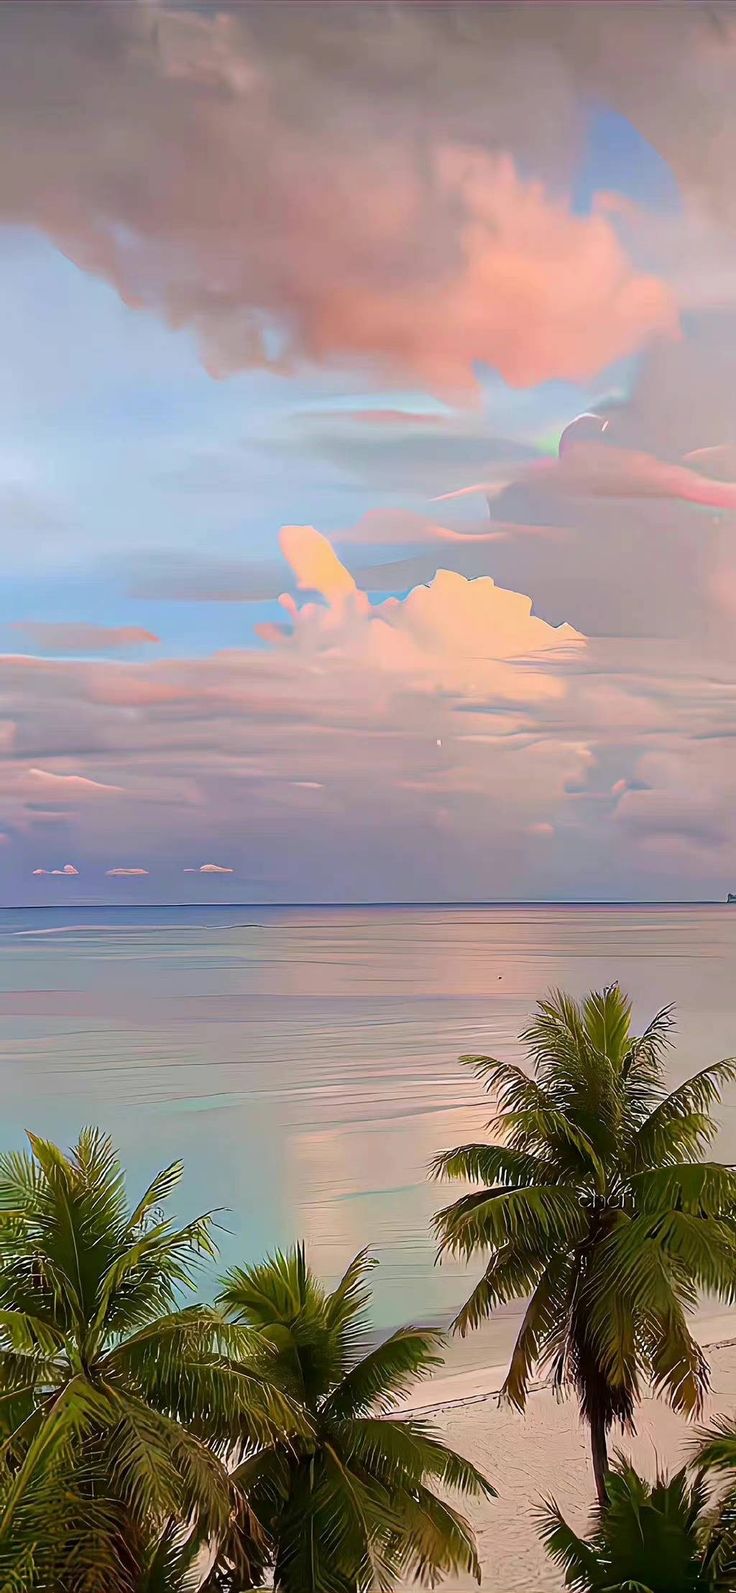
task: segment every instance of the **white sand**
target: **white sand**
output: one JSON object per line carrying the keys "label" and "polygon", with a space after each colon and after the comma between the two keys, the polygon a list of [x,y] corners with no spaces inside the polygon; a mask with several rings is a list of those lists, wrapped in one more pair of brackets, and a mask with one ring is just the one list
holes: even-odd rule
{"label": "white sand", "polygon": [[[439,1378],[425,1385],[409,1403],[413,1409],[427,1411],[452,1446],[481,1467],[497,1489],[499,1497],[469,1511],[477,1533],[483,1569],[483,1587],[489,1593],[554,1593],[564,1585],[540,1544],[531,1514],[540,1497],[553,1495],[576,1529],[585,1528],[595,1492],[586,1435],[571,1398],[559,1403],[549,1388],[541,1385],[530,1395],[525,1416],[500,1406],[494,1396],[503,1378],[503,1367]],[[643,1474],[653,1478],[658,1468],[671,1469],[683,1462],[696,1434],[661,1401],[648,1397],[642,1401],[637,1418],[637,1436],[631,1439],[614,1432],[610,1449],[623,1448]],[[703,1319],[697,1326],[698,1337],[708,1353],[711,1370],[711,1392],[705,1419],[718,1412],[736,1415],[736,1322],[733,1315]],[[462,1580],[443,1585],[468,1593],[476,1584]]]}

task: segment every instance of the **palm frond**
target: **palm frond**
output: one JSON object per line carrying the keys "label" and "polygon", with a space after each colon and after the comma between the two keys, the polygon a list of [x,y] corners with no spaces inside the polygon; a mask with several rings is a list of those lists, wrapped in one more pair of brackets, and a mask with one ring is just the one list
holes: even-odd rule
{"label": "palm frond", "polygon": [[130,1230],[136,1230],[150,1214],[166,1202],[183,1177],[184,1165],[182,1161],[175,1160],[155,1176],[130,1214],[127,1224]]}
{"label": "palm frond", "polygon": [[533,1291],[547,1265],[547,1247],[544,1243],[530,1244],[529,1249],[515,1241],[496,1249],[490,1260],[485,1272],[453,1320],[452,1327],[463,1336],[470,1330],[479,1326],[498,1306],[517,1299],[522,1299]]}
{"label": "palm frond", "polygon": [[[61,1391],[34,1425],[35,1430],[24,1456],[5,1494],[0,1522],[0,1547],[7,1540],[13,1528],[15,1517],[29,1491],[57,1457],[65,1451],[70,1439],[83,1437],[94,1420],[107,1413],[107,1403],[103,1395],[92,1388],[85,1378],[77,1376]],[[13,1447],[11,1438],[3,1448]]]}
{"label": "palm frond", "polygon": [[487,1092],[496,1098],[501,1113],[511,1110],[542,1109],[552,1106],[553,1102],[536,1080],[516,1064],[510,1064],[491,1057],[478,1054],[464,1054],[458,1059],[461,1065],[471,1067],[483,1082]]}
{"label": "palm frond", "polygon": [[322,1408],[324,1414],[339,1417],[355,1417],[377,1412],[388,1414],[419,1380],[426,1378],[442,1364],[443,1333],[434,1330],[405,1327],[398,1330],[367,1354],[351,1368],[329,1395]]}
{"label": "palm frond", "polygon": [[630,1033],[632,1009],[631,1002],[618,985],[614,984],[601,991],[592,992],[584,998],[581,1010],[582,1022],[587,1042],[599,1055],[607,1058],[616,1073],[620,1073],[630,1055]]}
{"label": "palm frond", "polygon": [[434,1587],[446,1576],[469,1575],[480,1585],[481,1568],[473,1532],[467,1520],[457,1511],[420,1484],[409,1497],[402,1499],[402,1541],[395,1558],[403,1571],[425,1586]]}
{"label": "palm frond", "polygon": [[337,1429],[341,1448],[369,1472],[390,1487],[412,1487],[415,1482],[436,1481],[444,1488],[470,1498],[495,1498],[496,1490],[485,1476],[474,1464],[450,1449],[431,1423],[416,1416],[383,1418],[369,1417],[341,1422]]}
{"label": "palm frond", "polygon": [[239,1324],[228,1323],[214,1309],[195,1305],[156,1320],[115,1346],[100,1361],[100,1372],[107,1378],[124,1381],[142,1393],[153,1409],[163,1411],[205,1432],[214,1441],[236,1443],[247,1437],[254,1441],[270,1442],[275,1433],[304,1431],[304,1421],[291,1396],[272,1380],[273,1364],[266,1345],[253,1332]]}
{"label": "palm frond", "polygon": [[463,1197],[434,1215],[433,1226],[439,1242],[439,1252],[469,1258],[480,1249],[497,1249],[521,1239],[526,1249],[546,1241],[549,1245],[569,1247],[581,1241],[585,1231],[585,1220],[576,1189],[559,1185],[536,1185],[519,1189],[496,1188]]}
{"label": "palm frond", "polygon": [[601,1577],[602,1568],[596,1550],[569,1526],[554,1500],[545,1500],[536,1512],[537,1528],[548,1555],[564,1574],[566,1586],[581,1593],[591,1593],[604,1587]]}
{"label": "palm frond", "polygon": [[501,1391],[503,1398],[519,1410],[524,1410],[530,1381],[535,1369],[546,1357],[551,1342],[565,1332],[570,1312],[570,1299],[575,1277],[574,1267],[568,1255],[559,1255],[552,1258],[539,1278],[529,1301],[514,1346],[508,1372]]}
{"label": "palm frond", "polygon": [[723,1416],[719,1416],[714,1418],[707,1428],[701,1429],[694,1447],[693,1460],[698,1467],[709,1471],[722,1472],[736,1471],[736,1420]]}
{"label": "palm frond", "polygon": [[652,1317],[645,1329],[652,1383],[656,1393],[666,1395],[674,1409],[690,1417],[700,1414],[710,1381],[708,1362],[699,1345],[688,1328],[686,1315],[678,1299],[673,1297],[663,1311]]}
{"label": "palm frond", "polygon": [[460,1179],[469,1182],[516,1187],[555,1182],[557,1170],[553,1162],[546,1161],[540,1156],[502,1145],[480,1143],[460,1146],[436,1155],[429,1166],[432,1178]]}
{"label": "palm frond", "polygon": [[228,1474],[223,1462],[209,1446],[184,1426],[126,1392],[123,1396],[107,1384],[106,1389],[111,1409],[109,1432],[111,1474],[118,1494],[138,1521],[163,1520],[171,1517],[183,1522],[194,1518],[213,1534],[224,1529],[230,1513],[230,1487]]}
{"label": "palm frond", "polygon": [[680,1162],[645,1170],[633,1175],[630,1180],[635,1209],[640,1214],[657,1215],[671,1208],[685,1211],[696,1216],[725,1218],[736,1209],[736,1169],[720,1163],[704,1162]]}
{"label": "palm frond", "polygon": [[632,1040],[624,1058],[621,1071],[625,1087],[627,1110],[634,1123],[638,1124],[653,1108],[663,1096],[664,1067],[666,1055],[672,1044],[672,1033],[675,1023],[673,1005],[667,1005],[654,1016],[641,1035]]}
{"label": "palm frond", "polygon": [[634,1165],[636,1169],[660,1165],[671,1157],[671,1129],[684,1121],[702,1120],[702,1126],[693,1148],[700,1149],[714,1136],[715,1128],[710,1115],[711,1109],[720,1099],[723,1087],[736,1079],[736,1059],[725,1059],[701,1070],[687,1079],[656,1105],[638,1129],[633,1142]]}
{"label": "palm frond", "polygon": [[174,1521],[167,1524],[160,1537],[146,1546],[136,1593],[199,1593],[202,1583],[200,1571],[195,1562],[200,1548],[199,1538],[187,1534]]}
{"label": "palm frond", "polygon": [[370,1324],[369,1315],[370,1293],[367,1283],[368,1275],[377,1264],[377,1260],[367,1249],[363,1249],[352,1259],[339,1283],[327,1297],[324,1306],[324,1321],[330,1333],[336,1333],[340,1368],[343,1373],[367,1348],[370,1341]]}
{"label": "palm frond", "polygon": [[243,1321],[258,1329],[269,1329],[276,1323],[290,1326],[309,1302],[311,1296],[323,1298],[324,1292],[309,1274],[303,1245],[296,1245],[289,1251],[276,1251],[263,1262],[246,1268],[232,1268],[225,1274],[217,1301],[232,1319]]}

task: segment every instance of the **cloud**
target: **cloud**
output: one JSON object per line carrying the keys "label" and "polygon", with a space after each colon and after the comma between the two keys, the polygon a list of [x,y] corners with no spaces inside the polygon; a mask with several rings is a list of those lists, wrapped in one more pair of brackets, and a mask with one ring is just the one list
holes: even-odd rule
{"label": "cloud", "polygon": [[[521,465],[538,456],[538,449],[527,441],[496,436],[484,411],[468,407],[442,411],[436,426],[384,424],[365,425],[353,412],[333,408],[320,411],[310,406],[296,409],[285,432],[268,443],[273,460],[282,466],[285,459],[290,467],[305,450],[323,460],[349,480],[364,484],[377,493],[409,493],[424,500],[490,471],[498,484],[513,479]],[[497,377],[494,395],[507,408],[510,395]]]}
{"label": "cloud", "polygon": [[435,521],[414,511],[399,509],[368,510],[353,527],[339,533],[337,539],[341,545],[406,545],[420,544],[427,547],[440,543],[470,544],[494,540],[499,533],[487,527],[471,532],[459,531],[440,525]]}
{"label": "cloud", "polygon": [[337,556],[328,540],[311,526],[283,526],[280,536],[281,548],[296,577],[298,587],[302,590],[316,590],[331,602],[356,595],[356,583]]}
{"label": "cloud", "polygon": [[[198,659],[169,659],[132,665],[64,660],[0,660],[0,695],[15,709],[36,747],[53,733],[61,750],[71,737],[90,748],[76,768],[96,767],[104,754],[107,781],[125,789],[85,805],[83,833],[71,803],[63,820],[70,834],[84,839],[85,856],[94,869],[124,830],[157,859],[157,890],[166,894],[166,857],[181,865],[205,822],[227,845],[254,851],[238,869],[238,877],[278,879],[262,889],[299,895],[371,894],[379,877],[404,891],[438,825],[446,838],[446,856],[464,870],[467,841],[489,799],[504,816],[502,844],[509,868],[529,824],[542,821],[581,757],[575,742],[525,750],[526,738],[538,739],[540,710],[565,700],[572,660],[586,643],[571,626],[553,627],[534,613],[530,599],[485,579],[474,581],[444,570],[402,602],[370,603],[324,537],[311,527],[291,527],[285,540],[296,578],[308,584],[309,597],[284,602],[284,626],[260,645]],[[21,765],[10,815],[19,826],[20,845],[28,847],[41,816],[29,802],[27,775]],[[320,879],[299,884],[281,862],[287,844],[300,871],[325,867]],[[510,795],[523,766],[524,796]],[[356,834],[365,842],[365,858],[355,850]],[[48,808],[55,793],[38,790]],[[203,874],[226,869],[200,865]]]}
{"label": "cloud", "polygon": [[[261,364],[289,370],[296,362],[357,363],[390,379],[472,396],[476,361],[486,362],[518,387],[555,379],[581,380],[636,350],[653,335],[674,335],[677,307],[667,284],[630,261],[611,216],[602,206],[580,215],[547,182],[575,148],[581,94],[593,98],[621,55],[611,25],[602,26],[594,61],[589,30],[556,7],[532,38],[525,20],[432,17],[410,5],[365,22],[356,6],[310,8],[311,28],[293,27],[286,47],[281,23],[248,12],[195,13],[155,6],[94,7],[94,27],[63,4],[42,32],[34,6],[7,21],[1,87],[5,141],[19,152],[0,189],[0,211],[9,222],[40,226],[75,263],[111,282],[126,302],[195,329],[209,368],[218,374]],[[127,182],[119,183],[118,150],[127,151]],[[434,88],[430,118],[425,83],[431,62]],[[89,127],[104,128],[106,136],[89,139]]]}
{"label": "cloud", "polygon": [[547,461],[533,468],[536,484],[556,492],[608,497],[673,499],[719,509],[736,509],[736,482],[714,480],[690,467],[658,459],[650,454],[585,442],[573,448],[557,461]]}
{"label": "cloud", "polygon": [[66,864],[62,868],[49,870],[42,868],[36,868],[32,871],[35,876],[40,876],[47,875],[61,877],[77,877],[79,872],[77,868],[71,864]]}
{"label": "cloud", "polygon": [[[108,781],[125,787],[76,811],[62,801],[55,811],[71,846],[84,845],[85,873],[95,878],[123,832],[156,861],[157,900],[180,890],[182,874],[224,869],[182,864],[205,831],[239,855],[238,877],[257,895],[291,900],[533,895],[667,895],[676,879],[680,894],[715,895],[736,877],[736,782],[732,732],[736,707],[736,648],[708,662],[708,632],[673,639],[591,638],[537,613],[529,597],[487,576],[476,580],[446,569],[402,598],[371,604],[319,531],[293,526],[287,539],[296,577],[319,584],[283,604],[284,624],[260,644],[196,659],[174,658],[130,664],[62,660],[0,660],[0,699],[27,741],[40,748],[49,735],[89,750],[75,754],[76,770],[99,770],[102,756]],[[29,873],[38,854],[37,824],[47,821],[53,795],[36,790],[37,812],[25,762],[13,748],[5,763],[3,818],[14,830],[9,862],[18,854]],[[631,595],[631,567],[617,555],[609,576]],[[145,896],[148,873],[125,870],[110,877],[137,877]],[[558,560],[562,548],[538,544]]]}
{"label": "cloud", "polygon": [[232,874],[234,871],[232,867],[223,866],[212,863],[207,863],[200,866],[199,871],[202,874]]}
{"label": "cloud", "polygon": [[[662,460],[644,452],[585,441],[574,444],[557,458],[538,461],[505,482],[481,481],[442,495],[437,501],[450,501],[483,494],[493,500],[512,485],[525,485],[531,490],[586,497],[672,499],[718,509],[736,510],[736,481],[718,480],[687,465]],[[706,449],[689,456],[693,460],[716,453],[722,459],[723,451]],[[447,532],[447,540],[473,540],[459,537]]]}
{"label": "cloud", "polygon": [[[0,216],[17,228],[37,228],[121,295],[132,313],[149,311],[194,334],[213,373],[263,364],[301,379],[305,364],[332,365],[335,375],[308,376],[319,407],[301,400],[274,426],[268,398],[261,430],[269,469],[282,471],[290,497],[294,458],[310,453],[330,490],[338,472],[361,507],[369,481],[382,508],[349,527],[344,498],[327,500],[331,537],[294,525],[285,533],[289,567],[274,548],[263,565],[211,556],[146,557],[129,579],[138,593],[173,601],[269,600],[284,595],[280,624],[205,657],[1,658],[3,881],[27,878],[38,855],[78,855],[99,876],[125,835],[127,848],[157,859],[153,889],[180,890],[183,857],[237,855],[239,879],[270,881],[285,900],[400,895],[717,894],[736,880],[736,316],[733,311],[736,32],[717,7],[4,7],[0,125],[17,156],[0,171]],[[579,192],[590,110],[629,115],[676,174],[666,212]],[[156,485],[260,499],[243,442],[195,448],[184,472],[158,475]],[[628,363],[581,391],[558,384],[517,399],[480,368],[484,406],[426,416],[419,387],[473,396],[479,365],[489,362],[515,382],[588,370],[628,348]],[[431,494],[483,480],[494,520],[460,524],[465,506],[428,513],[399,511],[392,501],[405,489],[420,512]],[[561,463],[537,457],[585,405],[602,408],[606,443],[568,449]],[[40,515],[13,480],[0,506],[11,529],[33,529]]]}
{"label": "cloud", "polygon": [[123,788],[116,785],[109,785],[91,778],[74,774],[65,775],[35,767],[27,770],[27,782],[33,792],[45,796],[66,798],[93,797],[99,794],[119,794]]}
{"label": "cloud", "polygon": [[[538,608],[551,620],[570,616],[587,635],[694,639],[708,636],[712,667],[733,649],[732,622],[736,572],[735,506],[736,458],[729,438],[736,438],[736,313],[719,307],[691,319],[687,335],[677,344],[652,346],[633,374],[629,389],[595,404],[607,427],[599,442],[574,441],[561,460],[539,460],[517,469],[515,482],[491,500],[489,524],[503,533],[488,549],[486,567],[500,584],[534,592]],[[571,408],[554,429],[557,438],[574,415]],[[531,524],[554,534],[530,536]],[[456,550],[451,561],[471,574]],[[484,553],[471,550],[476,571]]]}
{"label": "cloud", "polygon": [[59,655],[68,654],[95,654],[120,651],[146,644],[156,644],[160,639],[150,632],[139,627],[131,626],[117,628],[69,622],[18,621],[13,623],[12,629],[20,631],[31,646],[43,652]]}
{"label": "cloud", "polygon": [[290,622],[285,628],[263,625],[258,633],[275,647],[315,658],[324,651],[334,652],[353,668],[361,662],[370,668],[421,682],[423,688],[495,693],[504,700],[521,702],[558,693],[563,688],[554,673],[537,667],[545,655],[561,657],[584,644],[584,639],[569,623],[554,627],[533,614],[531,600],[522,594],[497,587],[490,576],[469,580],[452,570],[439,569],[428,586],[416,586],[403,601],[392,597],[372,608],[324,536],[310,526],[290,526],[281,531],[281,547],[294,568],[299,585],[318,592],[325,601],[298,606],[287,596],[281,601]]}
{"label": "cloud", "polygon": [[107,877],[148,877],[149,873],[147,869],[136,867],[129,868],[123,867],[116,867],[111,869],[106,870]]}

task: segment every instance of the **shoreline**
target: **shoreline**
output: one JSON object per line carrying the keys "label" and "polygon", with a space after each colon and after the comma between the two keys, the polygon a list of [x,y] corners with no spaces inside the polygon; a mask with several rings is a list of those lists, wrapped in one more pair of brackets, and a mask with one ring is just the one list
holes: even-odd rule
{"label": "shoreline", "polygon": [[[429,1379],[402,1402],[399,1408],[402,1412],[424,1415],[468,1408],[499,1397],[506,1373],[506,1363],[496,1363]],[[694,1320],[694,1335],[702,1349],[710,1351],[726,1350],[736,1345],[736,1310],[726,1313]],[[530,1383],[530,1395],[551,1389],[551,1379],[542,1377]],[[435,1395],[431,1400],[425,1397],[431,1392]]]}
{"label": "shoreline", "polygon": [[[536,1514],[542,1501],[554,1499],[575,1531],[588,1530],[595,1496],[588,1434],[573,1396],[561,1398],[548,1381],[539,1380],[532,1387],[524,1413],[497,1400],[505,1368],[490,1366],[425,1383],[402,1407],[404,1412],[425,1416],[451,1446],[479,1466],[497,1490],[496,1499],[470,1502],[464,1510],[476,1533],[484,1593],[563,1593],[565,1581],[546,1553],[537,1533]],[[636,1411],[636,1431],[632,1435],[614,1427],[608,1453],[622,1452],[650,1481],[663,1472],[671,1473],[691,1459],[699,1430],[720,1415],[736,1422],[736,1313],[701,1318],[693,1324],[699,1343],[708,1352],[711,1380],[701,1420],[689,1422],[646,1387]],[[471,1593],[477,1584],[466,1577],[443,1582],[446,1593]]]}

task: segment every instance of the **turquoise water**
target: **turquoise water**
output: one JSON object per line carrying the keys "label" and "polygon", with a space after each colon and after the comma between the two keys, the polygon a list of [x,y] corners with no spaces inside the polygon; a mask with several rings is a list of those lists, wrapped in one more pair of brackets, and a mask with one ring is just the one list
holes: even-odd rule
{"label": "turquoise water", "polygon": [[[465,1280],[458,1268],[434,1267],[427,1222],[443,1196],[424,1176],[433,1152],[481,1132],[488,1110],[473,1076],[456,1063],[458,1053],[481,1050],[516,1058],[517,1037],[538,995],[557,982],[577,992],[618,978],[630,991],[641,1021],[668,1000],[677,1000],[679,1024],[672,1079],[736,1049],[736,907],[541,907],[56,909],[0,912],[0,1067],[4,1145],[17,1145],[26,1126],[67,1141],[84,1121],[100,1122],[117,1139],[136,1184],[178,1154],[188,1169],[179,1204],[183,1216],[209,1204],[222,1208],[224,1258],[252,1257],[301,1235],[322,1273],[333,1279],[356,1249],[368,1243],[382,1260],[375,1281],[380,1322],[443,1318],[461,1298]],[[466,1352],[477,1358],[504,1351],[511,1325],[501,1320]],[[736,1090],[724,1103],[721,1153],[736,1159]]]}

